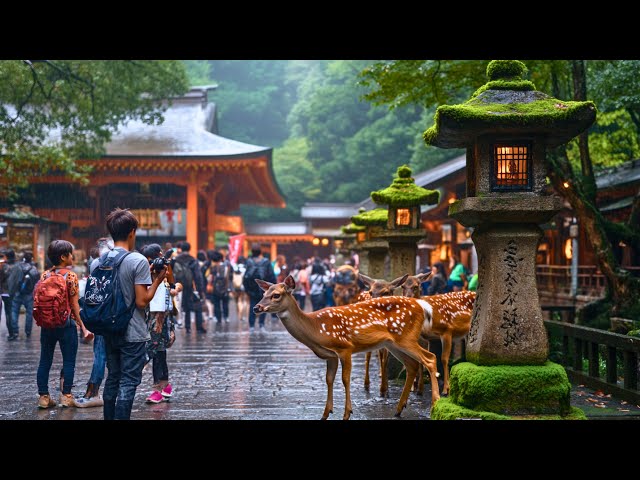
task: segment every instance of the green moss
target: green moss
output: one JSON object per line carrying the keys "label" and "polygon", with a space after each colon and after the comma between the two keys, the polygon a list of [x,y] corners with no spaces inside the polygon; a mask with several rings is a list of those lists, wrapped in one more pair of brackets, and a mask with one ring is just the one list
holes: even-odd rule
{"label": "green moss", "polygon": [[466,419],[499,420],[587,420],[585,413],[580,409],[576,407],[571,407],[569,413],[564,416],[555,414],[551,415],[532,415],[512,416],[502,415],[494,413],[469,409],[455,404],[450,398],[444,397],[438,400],[431,412],[430,418],[433,420],[451,420]]}
{"label": "green moss", "polygon": [[523,91],[536,90],[535,85],[531,81],[523,80],[506,80],[502,79],[489,82],[478,89],[473,93],[472,98],[487,90],[508,90]]}
{"label": "green moss", "polygon": [[[493,132],[497,127],[522,129],[522,134],[531,129],[538,134],[552,133],[552,143],[557,144],[568,140],[589,126],[595,119],[596,109],[593,102],[567,102],[556,99],[536,90],[533,82],[521,79],[527,67],[521,62],[513,61],[492,61],[486,69],[490,81],[479,88],[467,102],[457,105],[442,105],[436,110],[434,125],[425,131],[423,135],[425,143],[448,148],[466,146],[474,142],[477,136]],[[447,128],[441,131],[442,124]]]}
{"label": "green moss", "polygon": [[522,78],[527,73],[528,69],[524,63],[516,60],[492,60],[487,66],[486,73],[488,80],[493,80],[505,78]]}
{"label": "green moss", "polygon": [[490,412],[475,411],[456,404],[449,397],[441,397],[436,403],[431,411],[430,418],[434,420],[454,420],[464,418],[479,418],[485,420],[510,420],[509,416],[502,415]]}
{"label": "green moss", "polygon": [[388,210],[384,208],[377,208],[369,211],[365,211],[351,217],[352,222],[356,225],[365,226],[386,226],[388,218]]}
{"label": "green moss", "polygon": [[511,415],[538,414],[554,414],[567,415],[570,410],[569,395],[571,387],[564,368],[560,365],[548,361],[543,366],[479,366],[469,362],[464,362],[452,367],[450,382],[450,396],[453,402],[470,409]]}
{"label": "green moss", "polygon": [[352,223],[349,224],[341,227],[341,229],[342,233],[347,234],[351,234],[366,231],[366,227],[362,226],[359,226]]}
{"label": "green moss", "polygon": [[628,333],[627,331],[627,335],[636,337],[640,337],[640,329],[635,329],[637,330],[630,330]]}
{"label": "green moss", "polygon": [[412,171],[409,166],[403,165],[397,169],[397,176],[389,187],[376,191],[371,192],[371,197],[376,204],[388,205],[391,207],[408,207],[425,204],[437,204],[439,200],[439,192],[425,189],[415,184],[415,180],[411,176]]}

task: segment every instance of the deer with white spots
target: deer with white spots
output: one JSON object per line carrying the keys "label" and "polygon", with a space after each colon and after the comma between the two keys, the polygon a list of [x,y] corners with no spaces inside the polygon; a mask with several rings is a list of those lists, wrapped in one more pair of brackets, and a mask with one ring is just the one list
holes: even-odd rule
{"label": "deer with white spots", "polygon": [[339,360],[342,366],[342,379],[345,390],[345,409],[343,419],[348,420],[352,412],[350,392],[350,383],[353,354],[385,347],[404,364],[407,372],[406,380],[396,412],[396,417],[400,415],[406,404],[419,364],[423,364],[431,373],[432,399],[432,408],[439,398],[435,355],[421,347],[417,342],[424,322],[431,321],[431,307],[423,300],[397,296],[372,299],[361,303],[325,308],[308,314],[301,311],[292,294],[296,282],[289,274],[282,283],[273,284],[257,279],[257,283],[264,292],[263,299],[253,308],[256,313],[276,313],[285,327],[294,338],[308,347],[319,357],[327,361],[326,381],[328,389],[326,405],[321,419],[326,419],[333,410],[333,384],[337,371]]}
{"label": "deer with white spots", "polygon": [[[431,273],[426,273],[408,277],[402,286],[404,297],[419,298],[429,303],[433,310],[432,318],[424,323],[421,336],[426,340],[440,340],[442,345],[441,359],[444,373],[443,396],[449,393],[449,370],[448,366],[454,340],[464,338],[470,330],[471,319],[476,293],[471,291],[459,291],[428,296],[420,296],[420,284],[428,279]],[[418,393],[422,394],[424,385],[423,378],[423,370],[419,367],[418,376]]]}
{"label": "deer with white spots", "polygon": [[[360,272],[359,278],[369,290],[360,293],[353,303],[356,303],[368,300],[372,298],[377,298],[394,295],[394,290],[405,282],[408,274],[388,282],[383,279],[374,279],[365,275]],[[387,372],[388,356],[389,352],[383,348],[378,350],[378,356],[380,368],[380,375],[381,379],[380,390],[381,395],[386,395],[388,388],[388,377]],[[365,364],[365,369],[364,386],[368,391],[370,384],[370,363],[372,354],[370,351],[366,353]]]}

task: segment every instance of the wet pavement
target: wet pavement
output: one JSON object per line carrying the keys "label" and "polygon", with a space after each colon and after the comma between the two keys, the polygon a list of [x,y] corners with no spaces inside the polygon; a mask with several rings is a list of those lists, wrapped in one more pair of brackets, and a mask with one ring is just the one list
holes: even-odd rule
{"label": "wet pavement", "polygon": [[[145,399],[151,392],[152,379],[151,364],[145,367],[142,382],[137,391],[131,418],[160,420],[239,419],[317,420],[322,416],[326,397],[326,363],[288,333],[277,318],[266,318],[266,332],[249,334],[247,321],[238,321],[233,315],[229,324],[207,323],[207,334],[196,334],[194,327],[188,336],[183,329],[176,329],[177,341],[168,352],[169,374],[174,393],[170,401],[157,404],[146,404]],[[36,371],[39,359],[39,329],[35,324],[31,338],[27,339],[24,332],[24,316],[20,315],[20,340],[8,342],[4,320],[0,327],[0,419],[102,419],[102,408],[55,408],[40,411],[37,407]],[[388,397],[380,397],[378,377],[372,376],[370,393],[363,388],[364,354],[356,354],[353,360],[351,391],[353,407],[352,419],[393,419],[403,382],[390,382]],[[93,362],[92,345],[79,343],[73,392],[76,396],[84,393]],[[430,406],[430,390],[427,385],[423,398],[412,393],[402,419],[427,419]],[[329,419],[341,419],[344,411],[344,392],[339,369],[334,388],[334,412]],[[49,380],[50,391],[57,401],[56,387],[63,357],[57,348]],[[372,359],[372,371],[377,373],[377,359]]]}
{"label": "wet pavement", "polygon": [[[321,419],[326,398],[325,363],[292,337],[277,318],[267,318],[266,332],[249,334],[247,321],[238,321],[233,313],[229,324],[207,323],[207,334],[197,334],[194,327],[189,335],[178,327],[176,344],[168,351],[170,381],[175,391],[171,401],[156,404],[146,404],[145,399],[151,392],[152,377],[150,364],[145,367],[142,382],[137,391],[131,419],[148,420],[246,419],[309,420]],[[39,419],[102,419],[102,408],[55,408],[40,411],[37,407],[36,371],[39,359],[39,329],[35,324],[31,338],[27,339],[24,332],[24,315],[20,315],[20,340],[8,342],[4,318],[0,328],[0,419],[34,420]],[[351,391],[353,407],[352,420],[377,419],[394,419],[395,408],[402,389],[402,380],[390,381],[388,397],[380,397],[376,355],[372,360],[371,391],[367,392],[363,386],[364,354],[356,354],[353,360]],[[572,392],[572,405],[584,408],[589,418],[640,419],[640,406],[628,404],[582,386],[574,385]],[[92,368],[92,345],[79,343],[73,394],[83,394]],[[429,418],[430,388],[427,383],[423,397],[412,393],[401,419],[423,420]],[[344,392],[339,369],[334,386],[334,412],[329,419],[341,419],[344,411]],[[57,348],[50,376],[50,390],[57,400],[57,377],[62,364],[61,354]]]}

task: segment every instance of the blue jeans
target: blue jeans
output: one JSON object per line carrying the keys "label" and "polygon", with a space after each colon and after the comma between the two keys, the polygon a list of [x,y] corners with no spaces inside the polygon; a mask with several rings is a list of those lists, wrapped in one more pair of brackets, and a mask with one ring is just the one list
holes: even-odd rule
{"label": "blue jeans", "polygon": [[214,307],[214,313],[218,321],[219,322],[229,317],[229,295],[220,296],[215,293],[210,297]]}
{"label": "blue jeans", "polygon": [[93,366],[89,381],[88,383],[95,384],[97,392],[102,382],[103,381],[106,363],[106,357],[105,340],[103,336],[99,335],[95,335],[93,346]]}
{"label": "blue jeans", "polygon": [[21,293],[23,294],[18,293],[13,297],[12,304],[12,316],[11,314],[12,329],[15,334],[19,333],[19,321],[18,323],[20,308],[23,304],[26,310],[25,323],[25,334],[30,335],[32,330],[33,316],[33,294]]}
{"label": "blue jeans", "polygon": [[[249,322],[250,328],[255,326],[256,315],[254,311],[254,308],[257,303],[259,303],[262,297],[258,298],[250,296]],[[266,313],[262,313],[259,317],[259,325],[260,327],[264,326],[266,317]]]}
{"label": "blue jeans", "polygon": [[147,360],[146,347],[146,342],[126,342],[123,336],[110,336],[104,336],[106,351],[106,358],[108,373],[103,393],[104,406],[103,410],[104,420],[129,420],[137,386],[141,383],[143,368]]}
{"label": "blue jeans", "polygon": [[[9,335],[13,335],[12,315],[12,297],[2,295],[2,301],[4,305],[4,308],[6,320],[6,325]],[[14,332],[17,333],[19,332]]]}
{"label": "blue jeans", "polygon": [[63,360],[63,374],[64,380],[62,393],[67,394],[71,393],[74,379],[76,357],[78,346],[78,336],[75,322],[69,319],[64,327],[54,328],[50,329],[46,328],[41,328],[41,334],[40,338],[41,348],[40,360],[37,372],[37,379],[38,391],[40,395],[49,394],[48,383],[50,370],[53,360],[56,343],[59,342]]}

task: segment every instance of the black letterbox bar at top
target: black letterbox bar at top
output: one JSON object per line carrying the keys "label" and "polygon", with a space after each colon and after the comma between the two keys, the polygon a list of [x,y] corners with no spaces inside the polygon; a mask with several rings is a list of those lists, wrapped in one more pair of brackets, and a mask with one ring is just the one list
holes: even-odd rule
{"label": "black letterbox bar at top", "polygon": [[516,191],[531,190],[532,167],[531,156],[531,146],[526,144],[509,145],[502,144],[498,145],[494,145],[492,150],[493,156],[491,178],[491,191]]}

